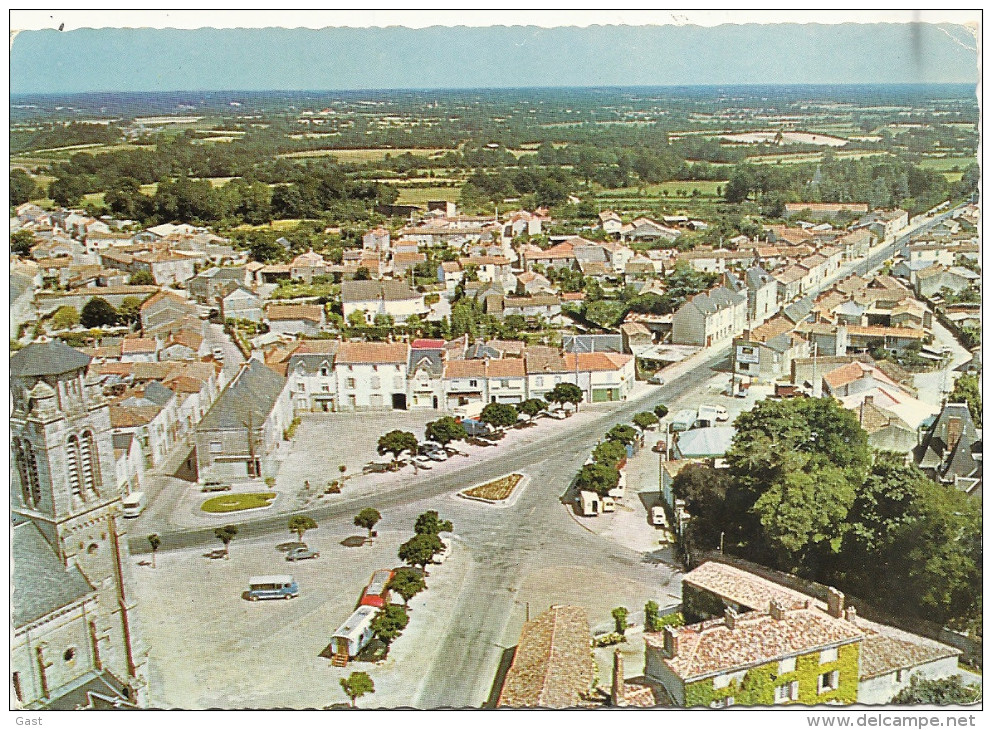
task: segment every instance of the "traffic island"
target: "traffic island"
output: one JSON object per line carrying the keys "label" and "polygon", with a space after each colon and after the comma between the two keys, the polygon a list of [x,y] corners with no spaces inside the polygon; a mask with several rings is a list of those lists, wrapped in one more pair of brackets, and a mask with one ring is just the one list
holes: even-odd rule
{"label": "traffic island", "polygon": [[516,500],[515,496],[519,494],[519,489],[527,478],[521,473],[511,473],[485,483],[473,486],[458,493],[460,497],[496,506],[506,506]]}
{"label": "traffic island", "polygon": [[211,514],[223,514],[269,508],[278,495],[274,492],[266,492],[264,493],[252,493],[228,494],[211,498],[202,503],[200,509],[204,512]]}

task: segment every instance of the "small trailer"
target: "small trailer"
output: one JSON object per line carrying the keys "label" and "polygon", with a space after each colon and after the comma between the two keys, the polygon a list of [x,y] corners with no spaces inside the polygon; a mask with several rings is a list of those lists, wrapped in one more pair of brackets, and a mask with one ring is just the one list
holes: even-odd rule
{"label": "small trailer", "polygon": [[373,620],[379,611],[376,607],[361,604],[337,630],[333,635],[331,640],[332,654],[332,665],[337,666],[346,666],[349,659],[353,658],[370,642],[374,635],[371,626]]}
{"label": "small trailer", "polygon": [[374,608],[383,608],[388,602],[389,594],[388,585],[394,574],[394,571],[386,569],[387,570],[378,570],[374,572],[370,582],[363,591],[359,604],[361,606],[370,606]]}

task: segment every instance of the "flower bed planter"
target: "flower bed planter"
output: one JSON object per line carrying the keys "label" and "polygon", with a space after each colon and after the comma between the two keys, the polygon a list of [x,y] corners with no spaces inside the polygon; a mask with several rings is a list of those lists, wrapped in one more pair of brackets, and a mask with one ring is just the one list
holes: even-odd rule
{"label": "flower bed planter", "polygon": [[503,502],[510,498],[514,491],[525,477],[521,473],[512,473],[483,484],[474,486],[459,493],[463,497],[491,503]]}

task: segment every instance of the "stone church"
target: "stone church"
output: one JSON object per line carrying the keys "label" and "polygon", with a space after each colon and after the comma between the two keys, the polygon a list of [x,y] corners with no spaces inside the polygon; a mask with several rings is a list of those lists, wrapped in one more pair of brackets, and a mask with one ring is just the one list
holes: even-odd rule
{"label": "stone church", "polygon": [[109,409],[98,386],[87,381],[85,372],[91,358],[57,340],[32,343],[10,358],[10,392],[12,411],[10,419],[13,589],[12,604],[13,635],[11,661],[12,703],[28,709],[145,706],[147,691],[147,649],[139,637],[127,542],[122,523],[121,494],[117,486]]}

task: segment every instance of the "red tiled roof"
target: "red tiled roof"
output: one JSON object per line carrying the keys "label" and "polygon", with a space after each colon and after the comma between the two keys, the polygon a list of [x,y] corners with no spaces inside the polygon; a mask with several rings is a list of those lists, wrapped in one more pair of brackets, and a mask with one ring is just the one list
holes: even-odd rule
{"label": "red tiled roof", "polygon": [[402,342],[396,343],[370,342],[341,342],[335,362],[345,364],[390,364],[407,363],[407,344]]}

